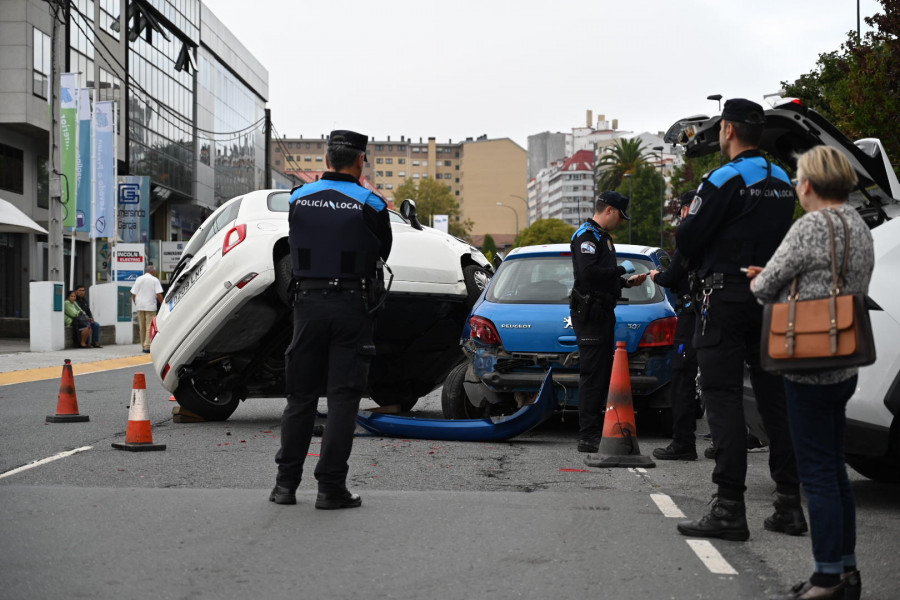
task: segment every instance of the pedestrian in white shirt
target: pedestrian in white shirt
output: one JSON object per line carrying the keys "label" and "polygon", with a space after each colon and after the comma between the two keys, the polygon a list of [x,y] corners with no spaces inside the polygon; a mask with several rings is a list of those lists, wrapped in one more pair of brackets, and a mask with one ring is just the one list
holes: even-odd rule
{"label": "pedestrian in white shirt", "polygon": [[150,339],[149,332],[151,323],[157,312],[158,303],[162,303],[162,288],[160,280],[155,276],[156,272],[154,265],[148,264],[143,275],[136,279],[131,289],[131,293],[138,315],[141,341],[144,353],[150,353]]}

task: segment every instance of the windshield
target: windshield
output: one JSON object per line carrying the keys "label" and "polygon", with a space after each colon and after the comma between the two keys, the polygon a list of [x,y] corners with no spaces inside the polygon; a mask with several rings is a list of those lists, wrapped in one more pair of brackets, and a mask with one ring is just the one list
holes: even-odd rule
{"label": "windshield", "polygon": [[[503,262],[492,280],[487,296],[487,300],[498,303],[517,304],[567,304],[574,281],[571,256],[551,256],[515,259]],[[637,304],[647,304],[662,301],[663,291],[648,278],[642,285],[629,288],[623,288],[620,303]],[[636,274],[647,273],[655,267],[651,261],[645,259],[629,258],[636,268]],[[618,262],[622,262],[625,258],[617,258]]]}

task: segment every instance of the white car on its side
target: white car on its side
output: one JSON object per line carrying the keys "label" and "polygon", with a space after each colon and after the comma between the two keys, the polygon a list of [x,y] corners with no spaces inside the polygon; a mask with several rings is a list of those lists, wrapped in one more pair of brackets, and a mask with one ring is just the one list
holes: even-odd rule
{"label": "white car on its side", "polygon": [[[183,407],[209,420],[226,420],[244,398],[284,396],[284,352],[292,336],[292,312],[287,294],[292,274],[288,241],[288,213],[290,193],[284,190],[259,190],[229,200],[211,214],[190,239],[173,274],[172,283],[151,329],[153,365],[163,384]],[[376,353],[370,372],[368,393],[379,405],[399,404],[407,411],[421,397],[442,383],[448,372],[464,358],[458,350],[458,336],[470,309],[494,271],[480,251],[462,240],[418,224],[414,203],[404,202],[401,214],[390,212],[394,242],[388,264],[395,277],[383,310],[378,316],[375,335]]]}

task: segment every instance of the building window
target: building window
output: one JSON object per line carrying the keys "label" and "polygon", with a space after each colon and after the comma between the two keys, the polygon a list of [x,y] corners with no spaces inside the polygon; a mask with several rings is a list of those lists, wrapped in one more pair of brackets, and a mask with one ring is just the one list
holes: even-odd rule
{"label": "building window", "polygon": [[383,158],[379,157],[377,157],[376,160],[376,164],[383,164],[384,160]]}
{"label": "building window", "polygon": [[323,161],[323,157],[321,156],[316,156],[316,162],[321,162]]}
{"label": "building window", "polygon": [[386,185],[386,189],[390,189],[389,190],[393,189],[393,184],[389,184],[391,183],[387,184]]}
{"label": "building window", "polygon": [[421,151],[420,147],[413,147],[412,150],[413,153],[418,153]]}
{"label": "building window", "polygon": [[22,150],[4,144],[0,144],[0,189],[9,191],[13,193],[20,194],[24,194],[24,155]]}
{"label": "building window", "polygon": [[418,160],[414,160],[412,163],[413,166],[418,166],[420,165],[420,161]]}
{"label": "building window", "polygon": [[385,160],[386,164],[393,164],[393,158],[386,158]]}
{"label": "building window", "polygon": [[307,155],[307,156],[304,157],[304,161],[307,162],[312,162],[312,157]]}
{"label": "building window", "polygon": [[376,171],[375,173],[377,177],[382,177],[383,175],[383,171]]}
{"label": "building window", "polygon": [[393,172],[391,171],[386,171],[386,177],[393,177]]}
{"label": "building window", "polygon": [[444,162],[444,166],[451,166],[451,161],[449,160],[445,160]]}
{"label": "building window", "polygon": [[287,155],[285,158],[285,160],[290,162],[294,160],[294,159],[293,155]]}
{"label": "building window", "polygon": [[51,73],[51,38],[38,29],[33,27],[33,94],[42,98],[48,98],[48,84]]}
{"label": "building window", "polygon": [[398,145],[397,148],[398,151],[406,151],[406,145]]}
{"label": "building window", "polygon": [[275,163],[278,166],[282,165],[281,164],[281,160],[277,160],[276,158]]}
{"label": "building window", "polygon": [[46,157],[39,156],[36,158],[37,174],[37,188],[36,192],[37,200],[37,207],[46,209],[49,208],[49,183],[48,160]]}
{"label": "building window", "polygon": [[423,166],[427,167],[428,166],[428,162],[429,161],[426,160],[422,161],[422,166]]}
{"label": "building window", "polygon": [[379,184],[381,183],[377,184],[376,183],[376,188],[380,190],[384,189],[384,188],[383,184]]}
{"label": "building window", "polygon": [[120,0],[100,0],[100,28],[105,32],[116,39],[120,39],[120,22],[119,18],[120,8]]}
{"label": "building window", "polygon": [[412,179],[419,179],[420,177],[421,176],[417,173],[414,173],[412,177],[414,178]]}
{"label": "building window", "polygon": [[399,171],[398,174],[399,177],[405,177],[406,173],[405,171]]}
{"label": "building window", "polygon": [[406,164],[406,159],[404,158],[398,158],[398,164]]}

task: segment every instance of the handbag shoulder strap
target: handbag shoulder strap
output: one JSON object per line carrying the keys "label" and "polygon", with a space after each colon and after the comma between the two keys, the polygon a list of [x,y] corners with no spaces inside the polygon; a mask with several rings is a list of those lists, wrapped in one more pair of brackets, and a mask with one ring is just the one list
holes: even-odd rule
{"label": "handbag shoulder strap", "polygon": [[842,287],[845,273],[846,265],[847,244],[845,242],[845,252],[844,261],[840,275],[838,272],[838,265],[836,247],[836,242],[833,222],[828,209],[821,211],[827,222],[829,230],[832,279],[832,286],[830,294],[833,297],[839,294]]}
{"label": "handbag shoulder strap", "polygon": [[841,214],[839,210],[834,211],[842,223],[844,236],[844,247],[842,263],[840,274],[840,286],[842,290],[844,285],[845,284],[849,261],[850,235],[849,225],[845,217]]}

